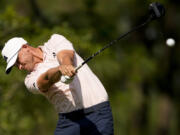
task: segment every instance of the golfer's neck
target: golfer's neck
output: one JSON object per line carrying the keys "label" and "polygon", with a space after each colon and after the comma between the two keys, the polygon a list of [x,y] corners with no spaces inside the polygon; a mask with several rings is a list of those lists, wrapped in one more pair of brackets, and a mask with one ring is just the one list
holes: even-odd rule
{"label": "golfer's neck", "polygon": [[43,50],[42,52],[41,48],[33,48],[33,51],[34,61],[37,65],[37,63],[41,63],[43,60]]}

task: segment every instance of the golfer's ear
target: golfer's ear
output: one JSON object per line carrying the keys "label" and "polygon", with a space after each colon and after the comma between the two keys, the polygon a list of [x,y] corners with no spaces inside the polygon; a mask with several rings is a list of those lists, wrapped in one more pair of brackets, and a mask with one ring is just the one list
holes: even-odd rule
{"label": "golfer's ear", "polygon": [[21,47],[23,48],[27,48],[28,46],[28,44],[25,44]]}

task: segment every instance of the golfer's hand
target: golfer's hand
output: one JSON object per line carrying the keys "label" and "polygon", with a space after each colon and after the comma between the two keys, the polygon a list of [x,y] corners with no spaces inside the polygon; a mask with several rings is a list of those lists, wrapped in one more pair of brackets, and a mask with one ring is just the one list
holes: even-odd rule
{"label": "golfer's hand", "polygon": [[76,72],[74,67],[71,65],[61,65],[59,68],[60,72],[61,70],[62,75],[60,79],[61,82],[67,84],[71,83],[73,79],[73,75],[74,76]]}
{"label": "golfer's hand", "polygon": [[75,67],[71,65],[62,65],[58,67],[60,68],[59,69],[62,74],[62,75],[67,76],[69,76],[71,78],[76,74]]}

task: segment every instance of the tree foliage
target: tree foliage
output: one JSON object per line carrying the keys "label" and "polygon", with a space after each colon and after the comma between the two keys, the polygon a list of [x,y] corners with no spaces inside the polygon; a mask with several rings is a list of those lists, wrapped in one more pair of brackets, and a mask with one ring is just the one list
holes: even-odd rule
{"label": "tree foliage", "polygon": [[[179,42],[178,40],[180,28],[178,23],[179,17],[179,1],[158,0],[163,3],[167,9],[165,17],[158,21],[155,21],[125,38],[112,47],[108,49],[89,63],[88,64],[94,72],[101,80],[108,92],[113,112],[114,119],[115,135],[149,135],[153,134],[158,135],[178,135],[179,131],[179,117],[180,113],[179,100],[180,77]],[[53,2],[49,0],[14,0],[13,2],[9,0],[0,0],[0,48],[2,49],[6,41],[10,38],[16,36],[24,37],[33,46],[43,45],[50,37],[54,33],[58,33],[63,35],[72,42],[77,52],[84,58],[86,58],[123,33],[145,20],[145,16],[148,11],[148,6],[151,0],[146,1],[126,0],[105,0],[101,1],[93,0],[54,0]],[[20,72],[15,67],[10,75],[5,74],[6,63],[1,56],[0,61],[0,135],[46,135],[53,134],[57,120],[54,109],[43,96],[33,95],[27,91],[23,82],[26,72]],[[172,37],[176,39],[176,47],[170,48],[165,45],[165,41],[167,37]]]}

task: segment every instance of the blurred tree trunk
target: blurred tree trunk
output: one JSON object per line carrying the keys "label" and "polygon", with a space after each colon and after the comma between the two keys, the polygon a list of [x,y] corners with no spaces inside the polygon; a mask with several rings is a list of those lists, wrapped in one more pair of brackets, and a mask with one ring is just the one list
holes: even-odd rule
{"label": "blurred tree trunk", "polygon": [[170,127],[172,116],[172,112],[173,110],[171,101],[169,97],[167,96],[164,96],[160,97],[160,102],[158,106],[158,110],[159,108],[158,113],[159,117],[157,117],[158,119],[157,131],[156,135],[170,135]]}
{"label": "blurred tree trunk", "polygon": [[44,25],[48,26],[52,25],[49,19],[46,18],[43,14],[38,5],[36,0],[29,0],[30,5],[32,9],[31,12],[32,10],[32,19],[38,20],[39,21]]}

